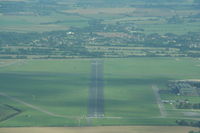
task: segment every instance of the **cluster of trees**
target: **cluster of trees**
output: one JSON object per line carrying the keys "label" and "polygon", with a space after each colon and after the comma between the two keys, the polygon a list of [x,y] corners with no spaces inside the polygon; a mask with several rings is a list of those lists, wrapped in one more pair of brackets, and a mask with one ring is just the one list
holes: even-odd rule
{"label": "cluster of trees", "polygon": [[30,41],[36,40],[40,38],[41,38],[41,34],[37,33],[25,33],[9,32],[0,32],[0,46],[11,45],[13,46],[14,45],[26,44],[32,42]]}
{"label": "cluster of trees", "polygon": [[197,131],[190,131],[187,133],[200,133],[200,131],[195,132]]}
{"label": "cluster of trees", "polygon": [[181,109],[200,109],[200,103],[194,103],[196,104],[192,103],[184,102],[180,102],[180,103],[176,105],[176,108]]}
{"label": "cluster of trees", "polygon": [[[57,54],[61,53],[64,55],[75,55],[91,57],[103,57],[104,52],[97,52],[89,51],[86,47],[90,45],[110,47],[120,46],[127,47],[125,46],[132,47],[161,47],[170,49],[171,48],[179,49],[176,54],[184,54],[185,56],[200,57],[200,52],[188,52],[193,50],[196,51],[200,50],[200,32],[192,33],[192,32],[182,35],[178,35],[170,33],[164,34],[166,35],[161,35],[156,33],[152,34],[148,34],[140,33],[141,29],[136,28],[133,24],[129,23],[106,24],[102,24],[102,20],[92,20],[88,22],[90,26],[83,28],[72,28],[67,31],[56,31],[40,33],[22,33],[4,32],[0,32],[0,54],[16,54],[20,55],[29,54],[36,54],[36,55],[40,54],[45,55],[43,54],[51,55],[55,53],[51,50],[53,49]],[[97,33],[119,33],[123,35],[122,37],[108,36],[101,35]],[[146,56],[155,56],[155,54],[150,51],[145,51]],[[18,48],[14,51],[8,46],[23,47],[32,47],[30,48]],[[159,53],[162,51],[158,51]],[[170,54],[167,55],[170,56]]]}
{"label": "cluster of trees", "polygon": [[[122,44],[126,44],[129,45],[134,44],[138,44],[138,46],[157,47],[169,47],[178,48],[182,51],[187,51],[188,49],[193,50],[200,50],[200,33],[194,32],[190,32],[186,34],[182,35],[178,35],[171,33],[166,33],[165,35],[161,35],[157,33],[151,34],[145,34],[140,32],[144,30],[136,28],[134,24],[130,23],[126,23],[106,24],[101,24],[101,21],[94,20],[94,21],[89,22],[90,26],[83,29],[83,31],[88,32],[116,32],[125,33],[133,37],[129,38],[125,38],[127,39],[123,40],[123,37],[116,41],[116,38],[110,38],[104,37],[105,42],[100,42],[103,43],[107,43],[107,44],[113,41],[116,44],[118,42]],[[173,17],[168,19],[168,23],[182,23],[183,21],[181,17],[177,16],[173,16]],[[200,56],[198,53],[193,55],[195,56]],[[111,40],[108,43],[107,40]],[[192,56],[191,52],[189,56]]]}
{"label": "cluster of trees", "polygon": [[181,126],[189,126],[196,127],[200,127],[200,121],[196,121],[182,120],[176,120],[176,123]]}

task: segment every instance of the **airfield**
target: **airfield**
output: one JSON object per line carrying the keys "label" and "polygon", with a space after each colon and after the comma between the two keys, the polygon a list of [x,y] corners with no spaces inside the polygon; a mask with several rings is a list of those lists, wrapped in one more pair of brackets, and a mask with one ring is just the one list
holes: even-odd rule
{"label": "airfield", "polygon": [[[0,107],[3,115],[0,116],[0,127],[47,127],[100,126],[112,126],[116,125],[125,126],[129,125],[158,126],[176,126],[176,120],[199,120],[200,113],[198,110],[176,109],[171,105],[161,103],[162,98],[168,99],[177,98],[182,99],[182,96],[162,95],[158,94],[158,90],[167,88],[168,81],[173,80],[200,79],[200,71],[199,67],[200,61],[198,58],[163,58],[132,58],[122,59],[118,58],[106,59],[75,59],[55,60],[51,59],[47,60],[1,60],[0,73]],[[194,102],[200,102],[200,97],[186,97]]]}

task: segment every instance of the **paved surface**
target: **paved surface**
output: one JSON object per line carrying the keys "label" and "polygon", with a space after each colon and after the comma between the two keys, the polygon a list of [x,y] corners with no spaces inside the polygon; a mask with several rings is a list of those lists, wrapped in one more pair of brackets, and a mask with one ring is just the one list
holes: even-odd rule
{"label": "paved surface", "polygon": [[92,60],[91,63],[91,79],[89,91],[89,98],[88,113],[88,117],[103,117],[104,115],[104,91],[103,74],[103,61],[101,60]]}

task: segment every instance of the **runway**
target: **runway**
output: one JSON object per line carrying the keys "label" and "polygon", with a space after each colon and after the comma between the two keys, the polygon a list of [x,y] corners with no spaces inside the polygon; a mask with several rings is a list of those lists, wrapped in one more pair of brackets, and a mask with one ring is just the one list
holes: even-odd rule
{"label": "runway", "polygon": [[103,69],[104,63],[102,60],[92,60],[91,63],[91,78],[89,90],[88,114],[88,117],[103,117],[104,115],[104,79],[103,81],[104,77]]}

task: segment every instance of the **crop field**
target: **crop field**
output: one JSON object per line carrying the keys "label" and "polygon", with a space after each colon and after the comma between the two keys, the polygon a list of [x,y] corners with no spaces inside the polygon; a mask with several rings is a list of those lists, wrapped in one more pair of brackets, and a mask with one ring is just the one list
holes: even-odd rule
{"label": "crop field", "polygon": [[32,128],[1,128],[0,133],[8,133],[12,132],[19,133],[28,133],[26,132],[35,133],[41,133],[45,132],[52,133],[123,133],[121,132],[130,133],[147,133],[145,132],[152,133],[161,133],[159,132],[166,133],[188,133],[188,131],[195,130],[199,131],[198,130],[194,128],[188,127],[169,127],[155,126],[151,127],[145,126],[124,126],[126,127],[118,126],[113,127],[111,126],[109,127],[77,127],[72,128],[66,127],[50,127]]}
{"label": "crop field", "polygon": [[[17,32],[42,32],[60,30],[66,30],[72,27],[77,27],[82,28],[88,26],[88,22],[95,19],[102,20],[102,24],[113,24],[117,22],[126,22],[131,23],[139,28],[143,28],[145,30],[142,32],[147,34],[156,33],[163,34],[168,33],[183,34],[189,32],[197,32],[200,30],[199,17],[195,17],[195,19],[191,19],[189,16],[198,15],[200,11],[192,8],[182,9],[180,3],[173,2],[173,4],[169,2],[163,3],[164,6],[168,6],[172,4],[172,6],[179,5],[177,9],[169,8],[145,7],[146,4],[143,2],[131,2],[129,6],[122,5],[122,7],[108,7],[104,6],[99,8],[93,7],[82,7],[78,8],[73,5],[77,2],[71,1],[59,1],[57,6],[67,5],[65,8],[61,8],[56,12],[52,11],[53,13],[43,16],[38,15],[33,12],[20,12],[8,14],[0,13],[0,31]],[[182,23],[177,23],[171,24],[167,23],[167,20],[172,17],[176,15],[181,16]],[[192,5],[192,1],[186,1],[183,3],[181,3],[189,6]],[[89,3],[97,4],[103,4],[99,1],[89,1]],[[8,0],[11,1],[26,1],[24,0]],[[1,3],[5,0],[0,0]],[[133,3],[133,7],[131,6]]]}
{"label": "crop field", "polygon": [[[196,118],[182,114],[180,110],[172,110],[170,106],[160,103],[159,98],[165,97],[157,95],[158,88],[165,88],[169,80],[194,79],[200,79],[200,70],[199,68],[200,60],[196,58],[135,58],[119,59],[115,59],[99,59],[99,62],[104,62],[104,69],[100,68],[100,66],[92,67],[91,63],[94,63],[96,59],[81,59],[53,60],[21,60],[1,61],[0,74],[0,105],[8,105],[21,110],[20,113],[4,121],[0,122],[0,127],[11,126],[81,126],[104,125],[175,125],[175,121],[178,119],[196,119]],[[89,116],[89,110],[93,106],[89,106],[89,96],[98,101],[95,107],[102,114]],[[91,96],[90,89],[91,84],[96,87],[97,98]],[[90,73],[97,71],[96,74]],[[197,96],[195,100],[199,100]],[[97,94],[99,90],[101,93]],[[96,82],[98,84],[92,84]]]}
{"label": "crop field", "polygon": [[19,1],[17,2],[22,1],[28,1],[26,0],[0,0],[1,1]]}
{"label": "crop field", "polygon": [[22,33],[31,32],[43,32],[48,31],[63,30],[67,30],[70,26],[83,27],[88,25],[87,20],[88,19],[79,16],[73,15],[65,16],[67,15],[57,14],[53,14],[49,16],[35,16],[32,14],[31,14],[28,16],[18,15],[14,15],[0,15],[1,22],[0,23],[0,31],[4,31],[13,32],[11,31],[20,32],[24,32]]}
{"label": "crop field", "polygon": [[162,22],[160,23],[153,23],[149,22],[149,23],[139,25],[145,29],[145,33],[149,34],[153,33],[157,33],[161,34],[170,33],[170,32],[176,34],[181,34],[189,32],[198,32],[200,30],[199,26],[200,28],[200,24],[199,22],[191,23],[175,24],[163,24]]}
{"label": "crop field", "polygon": [[128,13],[132,13],[136,10],[133,8],[97,8],[93,9],[83,9],[71,10],[67,10],[63,12],[70,13],[75,13],[87,15],[88,14],[100,14],[98,13],[103,14],[121,14]]}

